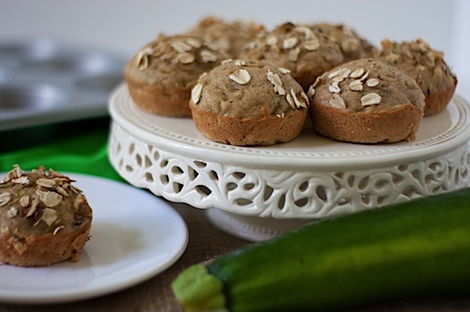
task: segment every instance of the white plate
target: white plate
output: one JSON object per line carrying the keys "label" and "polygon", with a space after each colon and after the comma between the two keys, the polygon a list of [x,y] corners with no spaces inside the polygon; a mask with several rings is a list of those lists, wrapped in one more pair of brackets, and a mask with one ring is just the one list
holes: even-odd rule
{"label": "white plate", "polygon": [[186,248],[188,240],[188,231],[185,223],[181,217],[172,207],[150,193],[126,184],[102,178],[78,174],[70,173],[69,176],[78,181],[74,184],[83,190],[93,210],[93,219],[90,242],[88,241],[78,263],[68,261],[46,267],[28,268],[0,264],[0,301],[4,302],[28,304],[64,302],[92,298],[127,288],[145,280],[165,270],[178,260]]}

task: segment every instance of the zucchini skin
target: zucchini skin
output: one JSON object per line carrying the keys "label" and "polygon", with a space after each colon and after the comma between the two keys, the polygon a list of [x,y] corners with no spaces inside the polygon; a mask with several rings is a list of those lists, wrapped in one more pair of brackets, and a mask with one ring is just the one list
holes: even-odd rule
{"label": "zucchini skin", "polygon": [[378,209],[313,222],[301,228],[267,241],[251,244],[220,256],[207,266],[207,272],[222,282],[222,291],[226,300],[225,306],[230,311],[317,311],[356,307],[384,300],[435,295],[470,295],[470,187],[460,190],[418,199]]}

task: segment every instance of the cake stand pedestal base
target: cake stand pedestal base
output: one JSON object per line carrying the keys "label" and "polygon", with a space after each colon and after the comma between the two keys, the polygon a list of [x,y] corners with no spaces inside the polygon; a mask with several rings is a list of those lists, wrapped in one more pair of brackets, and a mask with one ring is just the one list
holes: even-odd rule
{"label": "cake stand pedestal base", "polygon": [[252,241],[262,241],[270,239],[274,237],[312,222],[312,220],[304,219],[278,219],[270,217],[263,218],[263,217],[246,216],[228,212],[215,208],[206,209],[206,214],[208,218],[214,225],[222,230],[238,237]]}

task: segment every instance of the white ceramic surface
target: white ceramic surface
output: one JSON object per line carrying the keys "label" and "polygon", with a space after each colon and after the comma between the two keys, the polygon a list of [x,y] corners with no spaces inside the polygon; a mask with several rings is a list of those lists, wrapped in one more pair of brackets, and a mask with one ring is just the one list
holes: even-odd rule
{"label": "white ceramic surface", "polygon": [[[114,90],[109,100],[109,109],[113,121],[109,141],[109,156],[112,164],[122,177],[134,185],[148,189],[155,194],[175,202],[183,202],[199,208],[217,208],[229,213],[246,216],[282,219],[316,219],[374,208],[411,199],[454,190],[470,184],[470,150],[468,142],[470,135],[470,105],[461,97],[456,95],[445,110],[437,115],[424,118],[415,141],[390,144],[354,144],[335,141],[316,134],[308,120],[299,138],[287,143],[261,147],[240,147],[216,143],[205,138],[196,130],[193,120],[163,117],[146,113],[135,105],[129,95],[127,88],[125,83]],[[225,215],[214,223],[228,219]],[[213,217],[222,214],[208,213]]]}
{"label": "white ceramic surface", "polygon": [[305,128],[299,137],[291,142],[262,147],[240,147],[218,143],[208,140],[199,133],[190,119],[164,117],[147,113],[136,107],[129,95],[126,86],[122,84],[112,93],[109,107],[113,120],[143,141],[148,141],[156,146],[165,145],[165,149],[208,161],[223,162],[232,164],[254,166],[258,169],[263,168],[305,168],[323,171],[332,169],[337,170],[341,168],[354,169],[370,168],[416,160],[449,151],[467,141],[470,135],[469,113],[470,109],[469,104],[457,95],[452,101],[448,108],[440,114],[424,118],[414,142],[400,142],[392,144],[352,144],[335,141],[315,134],[308,119]]}
{"label": "white ceramic surface", "polygon": [[83,190],[93,210],[94,219],[92,224],[91,239],[87,243],[78,263],[68,261],[46,267],[26,268],[0,264],[0,302],[29,304],[54,303],[86,299],[111,293],[137,284],[163,271],[176,262],[185,250],[188,240],[188,233],[186,225],[178,213],[167,203],[147,192],[119,182],[97,177],[72,173],[66,174],[77,180],[76,185]]}

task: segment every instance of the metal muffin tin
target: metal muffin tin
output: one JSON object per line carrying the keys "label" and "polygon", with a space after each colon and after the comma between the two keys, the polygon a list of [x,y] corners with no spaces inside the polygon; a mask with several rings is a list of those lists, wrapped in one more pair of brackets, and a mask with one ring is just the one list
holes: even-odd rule
{"label": "metal muffin tin", "polygon": [[53,39],[47,38],[39,38],[35,40],[11,42],[0,42],[0,131],[37,125],[104,116],[108,115],[107,106],[108,97],[111,92],[123,79],[122,72],[126,62],[125,58],[102,51],[86,49],[61,43]]}

